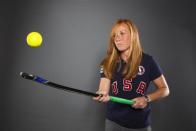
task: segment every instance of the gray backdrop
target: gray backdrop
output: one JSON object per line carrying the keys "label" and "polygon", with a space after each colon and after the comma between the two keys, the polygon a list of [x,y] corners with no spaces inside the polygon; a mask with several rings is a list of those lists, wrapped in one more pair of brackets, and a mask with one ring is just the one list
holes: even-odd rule
{"label": "gray backdrop", "polygon": [[[153,108],[152,115],[153,127],[154,131],[191,131],[196,130],[195,122],[196,118],[195,112],[196,108],[195,103],[196,82],[195,81],[196,65],[195,58],[196,28],[195,5],[193,1],[163,1],[152,0],[148,1],[134,0],[125,0],[121,1],[114,0],[100,1],[96,0],[40,1],[19,1],[12,3],[6,3],[2,1],[0,5],[0,56],[1,60],[0,69],[0,96],[1,100],[0,108],[1,114],[0,131],[74,131],[78,130],[83,131],[104,131],[104,125],[105,105],[95,102],[91,98],[84,96],[65,92],[22,79],[19,75],[20,71],[28,72],[34,74],[39,75],[58,83],[80,89],[87,90],[93,92],[97,91],[99,80],[99,64],[101,60],[105,55],[110,31],[112,25],[117,18],[127,18],[133,20],[138,27],[140,34],[142,46],[146,52],[154,56],[161,66],[167,79],[171,92],[170,96],[163,100],[152,103]],[[26,45],[26,35],[32,31],[37,31],[43,34],[43,45],[38,48],[31,48]],[[152,86],[151,90],[155,89]]]}

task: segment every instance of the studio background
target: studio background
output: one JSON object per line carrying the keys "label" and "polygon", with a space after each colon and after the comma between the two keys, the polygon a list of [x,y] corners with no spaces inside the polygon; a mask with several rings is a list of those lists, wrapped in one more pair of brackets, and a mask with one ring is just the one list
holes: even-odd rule
{"label": "studio background", "polygon": [[[21,71],[39,75],[57,83],[92,92],[96,92],[99,82],[99,63],[105,55],[110,31],[113,23],[119,18],[124,18],[131,19],[137,26],[139,30],[142,45],[145,52],[153,55],[163,69],[171,91],[170,96],[165,99],[152,103],[152,127],[154,131],[191,131],[196,130],[196,126],[194,122],[196,120],[195,109],[196,111],[195,101],[196,83],[195,79],[196,67],[195,57],[196,29],[195,5],[194,1],[176,1],[162,0],[158,1],[154,0],[145,1],[137,0],[126,0],[122,1],[114,0],[101,1],[95,0],[39,1],[28,1],[6,2],[1,2],[0,7],[0,56],[1,60],[0,69],[0,114],[0,131],[7,131],[74,131],[78,130],[83,131],[104,131],[104,125],[105,105],[94,101],[88,97],[59,90],[38,84],[34,82],[22,79],[19,75]],[[41,47],[37,48],[31,48],[26,45],[26,35],[32,31],[39,31],[43,36],[43,43]],[[154,89],[152,85],[151,89]]]}

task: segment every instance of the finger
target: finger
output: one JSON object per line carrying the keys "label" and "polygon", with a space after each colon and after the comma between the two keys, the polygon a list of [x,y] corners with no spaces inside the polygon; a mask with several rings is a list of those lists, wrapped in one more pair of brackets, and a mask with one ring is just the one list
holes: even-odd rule
{"label": "finger", "polygon": [[97,101],[98,99],[99,98],[95,98],[93,97],[92,99]]}
{"label": "finger", "polygon": [[141,109],[145,108],[147,104],[141,103],[143,102],[138,102],[137,104],[132,106],[133,108],[137,109]]}
{"label": "finger", "polygon": [[108,102],[110,100],[109,96],[106,96],[104,100],[102,101],[104,102]]}
{"label": "finger", "polygon": [[132,108],[137,108],[138,106],[136,103],[132,105]]}
{"label": "finger", "polygon": [[131,106],[136,109],[140,107],[140,102],[135,99],[135,103]]}
{"label": "finger", "polygon": [[105,97],[106,96],[101,96],[103,97],[100,97],[99,101],[102,102],[104,101]]}
{"label": "finger", "polygon": [[103,97],[104,95],[103,94],[99,94],[99,97]]}
{"label": "finger", "polygon": [[99,100],[101,96],[100,94],[99,96],[95,97],[93,97],[93,100]]}

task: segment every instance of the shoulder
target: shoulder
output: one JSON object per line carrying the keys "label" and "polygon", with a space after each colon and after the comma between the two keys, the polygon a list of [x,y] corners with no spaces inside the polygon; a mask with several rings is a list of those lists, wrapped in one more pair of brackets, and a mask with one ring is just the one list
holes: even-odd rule
{"label": "shoulder", "polygon": [[146,53],[144,53],[143,52],[142,57],[141,65],[145,65],[150,66],[154,64],[157,64],[158,65],[157,61],[155,60],[154,56],[151,55]]}
{"label": "shoulder", "polygon": [[143,52],[142,55],[142,61],[143,61],[147,62],[152,60],[153,58],[153,56],[149,54]]}

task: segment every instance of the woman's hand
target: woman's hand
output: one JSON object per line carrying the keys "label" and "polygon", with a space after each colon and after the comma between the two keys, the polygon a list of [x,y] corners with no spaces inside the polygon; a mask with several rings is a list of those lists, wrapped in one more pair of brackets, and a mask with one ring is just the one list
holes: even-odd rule
{"label": "woman's hand", "polygon": [[107,102],[111,99],[110,98],[107,92],[105,91],[97,91],[96,93],[100,95],[96,97],[93,97],[94,100],[98,100],[97,101],[106,103]]}
{"label": "woman's hand", "polygon": [[100,81],[99,88],[97,92],[96,93],[100,95],[97,97],[93,97],[93,99],[98,101],[101,102],[108,102],[110,99],[109,95],[108,92],[109,94],[110,84],[110,80],[107,78],[101,78]]}
{"label": "woman's hand", "polygon": [[138,97],[131,100],[135,101],[135,102],[132,106],[133,108],[138,109],[142,109],[146,107],[148,103],[145,97],[143,95],[142,97]]}

